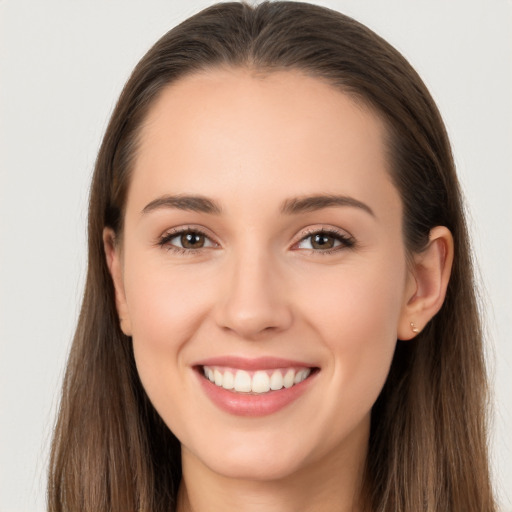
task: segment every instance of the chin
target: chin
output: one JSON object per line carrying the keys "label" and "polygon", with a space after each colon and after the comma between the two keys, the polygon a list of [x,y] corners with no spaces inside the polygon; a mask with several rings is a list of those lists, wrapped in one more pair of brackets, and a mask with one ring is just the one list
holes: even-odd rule
{"label": "chin", "polygon": [[228,457],[222,460],[215,459],[209,467],[212,471],[226,478],[255,481],[275,481],[284,479],[297,471],[301,465],[294,461],[289,461],[281,459],[277,460],[273,458],[270,460],[260,455],[259,457],[248,457],[243,459],[239,457]]}
{"label": "chin", "polygon": [[227,478],[257,481],[281,480],[295,473],[308,464],[309,456],[303,442],[296,440],[286,443],[282,435],[275,439],[262,438],[238,440],[233,435],[224,446],[220,443],[213,443],[208,447],[203,447],[196,452],[196,458],[212,471]]}

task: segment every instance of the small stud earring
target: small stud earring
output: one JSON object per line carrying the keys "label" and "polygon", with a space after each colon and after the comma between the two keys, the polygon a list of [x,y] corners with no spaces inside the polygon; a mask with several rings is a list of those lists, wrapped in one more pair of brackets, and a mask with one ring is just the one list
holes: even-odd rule
{"label": "small stud earring", "polygon": [[420,330],[415,326],[414,322],[410,322],[411,330],[416,334],[420,332]]}

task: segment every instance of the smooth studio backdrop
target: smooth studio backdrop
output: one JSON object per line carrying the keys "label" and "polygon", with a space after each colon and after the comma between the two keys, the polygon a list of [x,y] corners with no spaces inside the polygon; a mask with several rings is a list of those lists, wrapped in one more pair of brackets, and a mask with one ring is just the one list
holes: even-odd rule
{"label": "smooth studio backdrop", "polygon": [[[37,512],[45,510],[45,481],[49,441],[58,402],[59,388],[81,298],[86,264],[86,218],[88,187],[97,149],[116,99],[133,66],[154,41],[179,22],[213,2],[205,0],[0,0],[0,512]],[[314,2],[349,14],[379,33],[402,52],[425,80],[440,108],[450,134],[470,216],[470,225],[483,287],[482,299],[487,315],[489,365],[495,382],[495,413],[492,452],[496,483],[504,511],[512,511],[512,150],[512,2],[508,0],[321,0]]]}

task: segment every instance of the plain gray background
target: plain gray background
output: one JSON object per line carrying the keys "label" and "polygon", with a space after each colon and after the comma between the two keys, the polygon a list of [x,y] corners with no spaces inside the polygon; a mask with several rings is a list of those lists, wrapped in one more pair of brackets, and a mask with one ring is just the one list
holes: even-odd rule
{"label": "plain gray background", "polygon": [[[113,105],[129,72],[153,42],[175,24],[213,2],[200,0],[44,0],[0,0],[0,512],[43,511],[48,445],[57,405],[59,388],[79,306],[86,266],[86,208],[89,182],[97,149]],[[487,317],[489,363],[495,386],[496,411],[493,430],[493,465],[503,510],[512,511],[512,298],[512,2],[508,0],[329,0],[313,2],[345,12],[371,27],[400,50],[424,78],[440,108],[448,128],[468,205],[470,225],[483,287],[482,298]]]}

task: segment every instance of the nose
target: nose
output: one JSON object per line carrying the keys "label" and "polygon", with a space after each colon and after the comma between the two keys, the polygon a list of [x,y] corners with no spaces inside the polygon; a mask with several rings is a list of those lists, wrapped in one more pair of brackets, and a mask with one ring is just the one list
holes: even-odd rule
{"label": "nose", "polygon": [[294,320],[283,273],[269,255],[260,253],[238,258],[227,267],[223,279],[223,284],[216,308],[215,317],[217,325],[223,329],[237,334],[241,338],[252,340],[260,339],[271,333],[281,332],[289,328]]}

